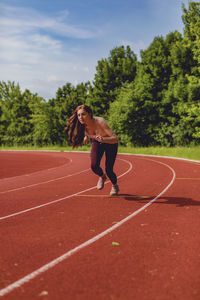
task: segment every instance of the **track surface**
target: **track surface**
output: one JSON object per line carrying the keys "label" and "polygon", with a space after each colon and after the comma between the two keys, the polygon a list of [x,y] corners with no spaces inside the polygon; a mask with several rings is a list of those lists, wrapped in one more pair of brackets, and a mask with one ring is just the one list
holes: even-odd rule
{"label": "track surface", "polygon": [[116,300],[148,300],[200,300],[200,294],[200,181],[200,162],[157,157],[118,154],[115,169],[120,187],[120,196],[109,198],[110,184],[109,180],[102,191],[97,191],[95,187],[98,178],[89,169],[90,162],[89,153],[57,152],[17,152],[0,151],[0,269],[0,295],[3,299],[26,300],[36,299],[65,300]]}

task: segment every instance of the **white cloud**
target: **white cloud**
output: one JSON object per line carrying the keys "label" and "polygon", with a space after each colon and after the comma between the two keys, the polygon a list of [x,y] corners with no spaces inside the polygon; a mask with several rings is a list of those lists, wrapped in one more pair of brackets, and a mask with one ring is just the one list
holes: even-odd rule
{"label": "white cloud", "polygon": [[45,30],[50,31],[62,36],[66,37],[81,38],[85,39],[86,38],[91,38],[95,36],[94,32],[86,29],[81,28],[80,26],[67,24],[65,20],[69,12],[65,11],[60,13],[60,14],[50,17],[35,10],[30,8],[14,7],[7,6],[3,4],[0,4],[0,9],[3,15],[0,19],[0,27],[6,30],[8,34],[11,29],[11,33],[20,32],[24,32],[36,30]]}
{"label": "white cloud", "polygon": [[75,56],[74,51],[68,44],[68,38],[82,39],[94,37],[93,31],[85,30],[77,26],[66,24],[67,10],[54,16],[49,17],[34,10],[16,7],[12,7],[0,4],[1,17],[0,18],[0,65],[1,71],[0,80],[9,81],[7,80],[18,82],[22,89],[28,88],[31,92],[36,93],[47,99],[54,97],[57,89],[67,82],[74,84],[78,82],[83,82],[82,78],[86,78],[86,81],[91,80],[88,73],[93,74],[92,62],[86,60],[82,62],[81,58]]}

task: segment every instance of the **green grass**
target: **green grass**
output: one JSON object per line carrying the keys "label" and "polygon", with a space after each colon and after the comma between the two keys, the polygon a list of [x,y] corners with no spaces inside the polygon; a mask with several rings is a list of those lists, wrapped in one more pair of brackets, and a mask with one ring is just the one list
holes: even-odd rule
{"label": "green grass", "polygon": [[151,155],[165,156],[174,157],[191,159],[196,160],[200,160],[200,146],[193,146],[191,147],[140,147],[119,147],[119,152],[124,153],[140,154]]}
{"label": "green grass", "polygon": [[[119,146],[119,153],[143,154],[148,155],[152,155],[165,156],[183,158],[191,159],[196,160],[200,160],[200,146],[182,147],[131,147],[127,147]],[[72,147],[51,146],[43,147],[30,146],[22,147],[24,146],[8,147],[5,146],[0,148],[2,150],[35,150],[62,151],[90,151],[90,146],[84,146],[77,149],[72,149]]]}
{"label": "green grass", "polygon": [[56,146],[42,146],[44,147],[36,146],[2,146],[1,145],[0,150],[32,150],[49,151],[90,151],[90,146],[85,145],[81,147],[74,149],[72,147],[66,146],[58,146],[54,145]]}

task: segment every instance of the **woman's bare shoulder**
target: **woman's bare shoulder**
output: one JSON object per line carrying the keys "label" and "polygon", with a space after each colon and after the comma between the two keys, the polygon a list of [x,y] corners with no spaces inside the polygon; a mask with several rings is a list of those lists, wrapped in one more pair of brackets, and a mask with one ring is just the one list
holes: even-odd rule
{"label": "woman's bare shoulder", "polygon": [[95,116],[94,118],[96,122],[100,124],[105,123],[106,123],[105,119],[102,117],[97,117]]}

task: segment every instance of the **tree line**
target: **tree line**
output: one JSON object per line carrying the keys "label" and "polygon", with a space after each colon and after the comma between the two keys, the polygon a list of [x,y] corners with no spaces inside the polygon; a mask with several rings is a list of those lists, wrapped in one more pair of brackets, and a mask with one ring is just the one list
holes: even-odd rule
{"label": "tree line", "polygon": [[57,90],[55,98],[46,101],[37,94],[33,94],[28,90],[22,92],[19,85],[14,82],[0,82],[0,144],[9,146],[16,145],[67,145],[68,141],[64,129],[67,120],[71,115],[77,105],[84,104],[90,105],[96,115],[100,115],[106,118],[110,125],[119,137],[122,145],[148,146],[153,145],[171,146],[200,144],[200,2],[188,2],[188,9],[182,4],[184,30],[183,35],[177,31],[171,32],[164,37],[162,36],[155,37],[147,49],[140,51],[140,61],[130,47],[119,46],[111,50],[108,58],[99,60],[97,64],[93,82],[80,83],[75,86],[68,82]]}

